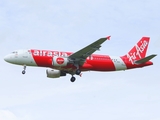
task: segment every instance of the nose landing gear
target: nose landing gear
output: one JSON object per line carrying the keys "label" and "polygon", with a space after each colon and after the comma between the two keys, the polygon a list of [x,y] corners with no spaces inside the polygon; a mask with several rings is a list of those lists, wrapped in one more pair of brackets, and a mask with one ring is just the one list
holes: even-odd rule
{"label": "nose landing gear", "polygon": [[23,74],[27,73],[26,72],[26,65],[24,65],[22,73]]}

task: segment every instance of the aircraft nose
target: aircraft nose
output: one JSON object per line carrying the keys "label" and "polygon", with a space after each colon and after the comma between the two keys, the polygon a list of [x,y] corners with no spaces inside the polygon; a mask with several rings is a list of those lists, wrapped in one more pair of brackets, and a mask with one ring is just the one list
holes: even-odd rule
{"label": "aircraft nose", "polygon": [[7,62],[11,62],[11,58],[10,55],[6,55],[4,58],[5,61]]}

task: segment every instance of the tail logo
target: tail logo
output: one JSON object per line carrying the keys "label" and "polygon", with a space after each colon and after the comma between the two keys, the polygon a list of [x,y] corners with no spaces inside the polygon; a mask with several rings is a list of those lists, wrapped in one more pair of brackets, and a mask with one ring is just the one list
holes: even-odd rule
{"label": "tail logo", "polygon": [[141,43],[140,45],[136,44],[132,50],[130,50],[132,51],[128,53],[127,56],[127,57],[132,64],[134,64],[134,61],[142,58],[143,53],[146,49],[148,45],[148,42],[144,40],[143,43],[141,40],[140,44]]}

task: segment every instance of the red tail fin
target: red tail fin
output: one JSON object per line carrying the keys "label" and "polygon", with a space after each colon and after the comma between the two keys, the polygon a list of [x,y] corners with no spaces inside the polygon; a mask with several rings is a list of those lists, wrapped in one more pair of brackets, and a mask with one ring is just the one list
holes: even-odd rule
{"label": "red tail fin", "polygon": [[142,37],[140,41],[128,52],[127,57],[129,60],[130,61],[131,61],[133,65],[134,63],[134,61],[138,60],[145,57],[146,55],[147,49],[149,44],[150,38],[148,37]]}

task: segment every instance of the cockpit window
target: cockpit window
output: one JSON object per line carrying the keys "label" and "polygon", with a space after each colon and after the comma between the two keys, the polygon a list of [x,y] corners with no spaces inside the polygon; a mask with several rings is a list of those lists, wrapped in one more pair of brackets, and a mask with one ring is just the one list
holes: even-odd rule
{"label": "cockpit window", "polygon": [[17,51],[15,51],[11,53],[16,54],[17,54]]}

